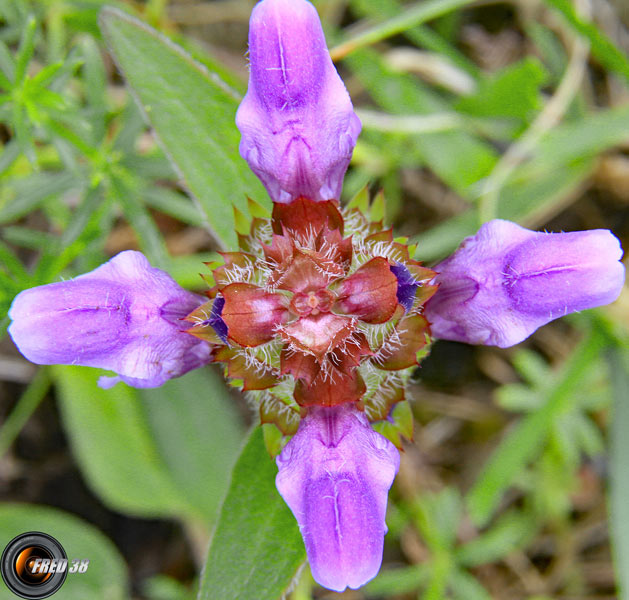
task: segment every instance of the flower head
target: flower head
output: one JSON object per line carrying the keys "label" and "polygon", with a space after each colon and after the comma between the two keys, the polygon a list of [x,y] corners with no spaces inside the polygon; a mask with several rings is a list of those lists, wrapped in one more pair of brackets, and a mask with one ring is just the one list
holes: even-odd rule
{"label": "flower head", "polygon": [[432,271],[412,258],[414,251],[372,215],[366,190],[343,208],[339,203],[342,181],[361,127],[345,88],[330,59],[315,8],[305,0],[261,0],[252,11],[250,33],[250,77],[248,91],[235,118],[242,135],[240,152],[266,187],[274,203],[271,219],[254,218],[249,235],[239,235],[240,247],[213,264],[207,300],[184,291],[165,273],[151,267],[140,253],[126,251],[94,271],[73,280],[35,288],[18,294],[11,309],[10,335],[26,357],[41,364],[68,363],[113,369],[124,382],[139,387],[155,386],[211,361],[223,364],[226,372],[257,406],[262,424],[274,424],[286,437],[293,436],[278,457],[277,487],[298,520],[315,580],[333,590],[359,587],[377,574],[382,560],[387,494],[398,468],[402,438],[412,436],[412,416],[404,395],[405,382],[430,347],[432,337],[504,346],[519,342],[543,324],[566,313],[611,302],[618,296],[624,277],[618,241],[607,231],[551,234],[532,232],[505,221],[491,221]]}
{"label": "flower head", "polygon": [[288,203],[301,196],[319,201],[339,198],[343,180],[361,125],[353,110],[351,100],[329,56],[320,22],[314,7],[305,0],[263,0],[256,5],[251,16],[249,38],[250,75],[248,92],[237,113],[236,122],[242,134],[240,152],[266,187],[274,202]]}
{"label": "flower head", "polygon": [[95,270],[71,280],[41,286],[23,291],[14,300],[9,313],[12,323],[9,328],[9,334],[24,356],[36,364],[71,364],[96,367],[115,371],[119,376],[101,379],[101,385],[108,387],[121,380],[135,387],[156,387],[171,378],[208,363],[210,359],[209,346],[184,333],[189,326],[182,318],[203,302],[202,298],[180,288],[168,274],[151,266],[141,253],[126,250]]}
{"label": "flower head", "polygon": [[[273,220],[254,220],[250,236],[241,236],[241,252],[224,253],[224,262],[213,265],[214,286],[209,293],[210,300],[186,318],[194,325],[187,332],[214,344],[214,360],[227,364],[227,375],[244,380],[244,388],[260,403],[263,421],[275,422],[285,434],[295,433],[302,407],[339,405],[360,402],[373,420],[385,420],[391,408],[404,397],[390,391],[399,386],[400,371],[418,364],[417,353],[427,345],[429,333],[427,322],[422,315],[423,305],[437,288],[430,284],[436,273],[411,259],[406,245],[393,239],[391,230],[382,230],[380,223],[372,223],[356,208],[340,209],[337,203],[301,198],[288,205],[276,205]],[[292,413],[291,425],[284,421]]]}
{"label": "flower head", "polygon": [[313,576],[322,585],[332,590],[343,591],[346,587],[358,588],[377,574],[381,565],[384,535],[386,531],[385,518],[388,491],[399,468],[399,454],[391,442],[373,430],[364,414],[350,403],[338,408],[313,408],[302,421],[299,430],[277,458],[279,471],[276,480],[276,486],[298,521],[305,543]]}
{"label": "flower head", "polygon": [[619,296],[624,280],[624,268],[620,260],[622,253],[619,242],[608,230],[599,230],[565,233],[544,233],[530,231],[508,221],[494,220],[484,225],[475,236],[466,239],[453,255],[435,267],[439,290],[426,306],[426,313],[436,337],[463,342],[507,347],[522,341],[543,325],[566,314],[610,303]]}

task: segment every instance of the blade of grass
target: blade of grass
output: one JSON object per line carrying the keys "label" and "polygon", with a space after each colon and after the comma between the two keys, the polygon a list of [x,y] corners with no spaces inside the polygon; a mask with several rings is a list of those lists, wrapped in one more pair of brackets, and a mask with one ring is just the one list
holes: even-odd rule
{"label": "blade of grass", "polygon": [[[433,29],[427,26],[417,26],[404,31],[404,34],[417,45],[447,57],[456,65],[475,78],[479,76],[480,70],[477,66]],[[388,18],[397,17],[404,8],[397,0],[352,0],[351,5],[352,10],[366,17],[372,14],[383,14]]]}
{"label": "blade of grass", "polygon": [[30,417],[44,398],[51,384],[51,380],[47,367],[41,367],[18,401],[15,407],[4,423],[0,431],[0,456],[4,455],[18,435]]}
{"label": "blade of grass", "polygon": [[597,26],[582,19],[577,13],[572,3],[568,0],[546,0],[546,3],[560,12],[572,27],[583,36],[588,39],[591,45],[591,52],[607,69],[614,71],[622,75],[629,80],[629,58],[620,50],[613,43]]}
{"label": "blade of grass", "polygon": [[475,0],[428,0],[415,3],[398,15],[383,22],[372,26],[337,46],[330,51],[333,60],[339,60],[359,48],[373,44],[387,38],[403,32],[411,28],[441,16],[451,11],[471,4]]}
{"label": "blade of grass", "polygon": [[37,23],[34,17],[30,16],[25,26],[16,57],[15,74],[15,82],[18,83],[22,81],[25,77],[28,64],[33,56],[35,41],[35,35]]}
{"label": "blade of grass", "polygon": [[7,46],[4,42],[0,40],[0,69],[9,81],[9,82],[13,82],[15,79],[15,62],[12,55]]}
{"label": "blade of grass", "polygon": [[610,420],[610,491],[608,504],[610,515],[610,534],[614,559],[619,600],[629,600],[629,434],[629,402],[627,402],[627,391],[629,387],[629,374],[626,357],[619,348],[614,348],[607,356],[610,370],[613,393],[613,416]]}
{"label": "blade of grass", "polygon": [[141,248],[153,266],[167,270],[170,263],[170,259],[164,239],[148,210],[138,198],[138,191],[135,186],[129,185],[118,178],[112,178],[110,192],[121,207],[126,218],[135,232]]}
{"label": "blade of grass", "polygon": [[587,338],[581,342],[562,370],[562,374],[541,408],[522,419],[517,425],[500,443],[493,455],[486,464],[480,476],[468,494],[467,500],[470,516],[477,525],[484,525],[491,517],[506,490],[530,461],[540,451],[555,420],[569,408],[572,393],[579,385],[583,377],[588,371],[588,365],[593,362],[605,343],[604,335],[596,327]]}

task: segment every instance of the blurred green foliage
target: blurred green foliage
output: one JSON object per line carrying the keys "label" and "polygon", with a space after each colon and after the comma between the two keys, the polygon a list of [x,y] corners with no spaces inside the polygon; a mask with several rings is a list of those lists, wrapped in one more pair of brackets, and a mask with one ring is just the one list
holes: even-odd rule
{"label": "blurred green foliage", "polygon": [[[10,303],[19,291],[91,270],[128,244],[139,247],[153,264],[170,271],[181,285],[203,289],[198,273],[215,250],[234,246],[234,205],[248,219],[247,195],[264,207],[269,201],[237,152],[238,134],[232,121],[245,81],[181,32],[169,18],[168,1],[151,0],[142,6],[118,1],[101,13],[102,0],[0,0],[0,320],[5,331]],[[327,33],[365,124],[344,189],[348,197],[372,180],[384,188],[390,220],[411,214],[403,225],[418,243],[418,258],[433,262],[449,253],[486,218],[503,217],[537,228],[571,205],[596,169],[601,156],[627,140],[629,60],[606,31],[569,0],[546,0],[534,16],[525,10],[515,21],[528,53],[491,69],[461,43],[464,0],[434,0],[404,4],[394,0],[319,0]],[[628,331],[621,312],[597,311],[568,320],[580,343],[556,360],[532,346],[503,354],[517,380],[496,386],[494,398],[502,419],[486,445],[482,463],[461,481],[443,480],[439,489],[395,490],[390,501],[388,551],[394,558],[356,597],[476,600],[498,597],[484,573],[489,564],[515,570],[542,534],[556,536],[556,545],[571,543],[574,503],[585,465],[605,457],[610,475],[610,525],[620,598],[629,598],[629,492]],[[277,599],[292,580],[304,554],[295,527],[273,486],[274,466],[263,453],[260,430],[251,437],[237,463],[244,428],[234,410],[233,399],[214,371],[190,374],[157,390],[98,389],[94,372],[74,367],[41,368],[0,430],[0,451],[5,453],[52,385],[76,462],[89,486],[107,506],[128,515],[176,518],[204,551],[213,527],[217,526],[200,587],[203,599],[232,586],[239,600]],[[66,583],[64,598],[124,598],[130,595],[121,557],[106,538],[73,516],[42,507],[0,504],[2,540],[27,529],[42,529],[62,539],[68,550],[94,559],[87,578]],[[423,223],[420,197],[405,190],[403,177],[410,172],[428,174],[457,199],[455,211],[442,206]],[[142,583],[142,595],[153,600],[189,600],[195,584],[161,575]],[[584,82],[588,68],[625,94],[622,102],[596,94]],[[209,242],[173,253],[170,234],[199,229]],[[587,583],[568,569],[555,588],[587,598]],[[306,568],[295,583],[292,600],[304,600],[318,594]],[[340,26],[342,14],[367,21],[362,30]],[[135,11],[148,23],[176,37],[186,50],[131,15]],[[112,55],[132,91],[124,90],[111,61]],[[420,552],[402,551],[406,539],[419,540]],[[149,136],[146,118],[160,139],[159,145]],[[393,52],[401,46],[411,51],[404,56]]]}

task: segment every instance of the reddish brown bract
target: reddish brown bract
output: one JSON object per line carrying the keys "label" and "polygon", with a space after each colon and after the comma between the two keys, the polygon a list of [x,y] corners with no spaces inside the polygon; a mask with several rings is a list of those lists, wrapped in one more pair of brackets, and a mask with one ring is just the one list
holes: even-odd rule
{"label": "reddish brown bract", "polygon": [[[275,422],[285,434],[294,430],[294,419],[286,418],[286,410],[298,412],[298,406],[334,406],[349,402],[358,402],[372,420],[385,419],[395,404],[404,399],[399,371],[417,364],[417,355],[429,342],[429,325],[421,315],[423,304],[437,289],[429,284],[435,274],[410,258],[408,247],[377,223],[370,222],[357,208],[340,209],[336,201],[314,202],[302,197],[290,204],[275,205],[271,220],[254,219],[249,236],[240,236],[242,252],[223,253],[224,264],[213,266],[214,286],[208,294],[212,300],[189,317],[196,323],[190,332],[210,341],[218,338],[209,331],[219,315],[227,328],[228,347],[217,345],[213,354],[215,361],[226,363],[228,376],[241,380],[244,389],[260,403],[262,422]],[[396,273],[404,272],[404,282]]]}

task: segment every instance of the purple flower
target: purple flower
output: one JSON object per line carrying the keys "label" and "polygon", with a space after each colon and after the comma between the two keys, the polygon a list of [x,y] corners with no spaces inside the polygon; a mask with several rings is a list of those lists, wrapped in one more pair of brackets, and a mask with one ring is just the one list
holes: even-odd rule
{"label": "purple flower", "polygon": [[277,488],[297,519],[305,544],[313,576],[318,583],[332,590],[342,591],[347,587],[356,589],[374,577],[378,572],[382,561],[383,539],[386,532],[385,517],[388,491],[399,468],[399,454],[393,444],[372,429],[364,414],[351,403],[331,408],[313,407],[301,423],[298,431],[277,459],[279,471],[276,480]]}
{"label": "purple flower", "polygon": [[343,181],[361,125],[353,110],[351,100],[329,56],[320,22],[315,8],[305,0],[264,0],[256,5],[251,16],[249,38],[250,76],[248,91],[238,110],[236,122],[242,134],[240,153],[263,183],[274,202],[287,203],[301,196],[320,201],[339,199]]}
{"label": "purple flower", "polygon": [[258,400],[262,422],[275,424],[286,435],[294,434],[300,412],[285,404],[288,393],[306,416],[278,459],[277,488],[299,523],[315,580],[334,591],[360,587],[376,575],[382,562],[387,495],[400,463],[394,444],[373,430],[368,419],[386,424],[391,440],[410,435],[407,423],[395,421],[395,406],[404,400],[403,377],[396,373],[415,367],[430,339],[429,326],[436,337],[467,342],[508,346],[519,342],[548,321],[568,313],[612,302],[619,294],[625,277],[618,240],[607,230],[559,234],[536,233],[499,219],[488,223],[444,261],[433,272],[410,258],[409,248],[356,207],[346,211],[338,205],[344,176],[361,127],[347,92],[330,59],[316,10],[307,0],[261,0],[250,17],[250,86],[235,118],[242,135],[240,151],[276,203],[270,220],[254,219],[250,236],[240,235],[241,252],[222,253],[225,264],[215,269],[211,302],[183,290],[165,273],[152,267],[139,252],[124,252],[94,271],[70,281],[38,287],[18,294],[8,315],[14,320],[8,331],[25,357],[39,364],[77,364],[110,369],[119,375],[100,382],[105,388],[121,380],[136,387],[153,387],[213,360],[224,363],[229,377],[241,380],[252,401]]}
{"label": "purple flower", "polygon": [[9,313],[12,322],[8,331],[19,350],[29,360],[38,364],[74,364],[101,368],[116,371],[118,377],[101,377],[100,386],[109,387],[121,380],[132,386],[142,388],[159,386],[172,377],[177,377],[209,362],[210,345],[184,332],[191,325],[180,320],[202,303],[203,298],[181,289],[168,274],[151,266],[140,252],[127,251],[119,254],[95,270],[71,280],[32,288],[21,292],[14,300]]}
{"label": "purple flower", "polygon": [[622,255],[619,241],[607,229],[567,233],[543,233],[530,231],[508,221],[494,220],[482,226],[476,235],[466,239],[455,253],[434,268],[438,275],[435,280],[439,285],[437,292],[427,304],[425,314],[436,337],[456,341],[505,347],[519,343],[543,325],[566,314],[611,303],[619,296],[624,280],[624,267],[619,261]]}

